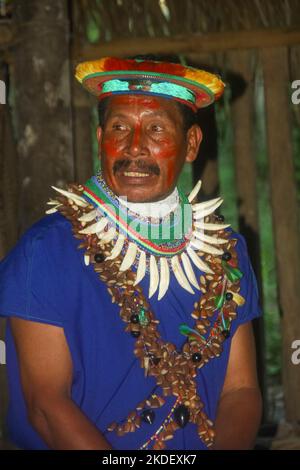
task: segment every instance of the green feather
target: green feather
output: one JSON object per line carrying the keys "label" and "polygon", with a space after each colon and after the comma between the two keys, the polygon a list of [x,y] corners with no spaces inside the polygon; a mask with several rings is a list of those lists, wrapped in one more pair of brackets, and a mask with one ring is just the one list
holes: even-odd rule
{"label": "green feather", "polygon": [[191,328],[187,325],[185,324],[181,324],[179,327],[179,329],[180,333],[186,336],[193,336],[193,338],[196,334],[196,337],[199,337],[204,340],[206,339],[196,330]]}

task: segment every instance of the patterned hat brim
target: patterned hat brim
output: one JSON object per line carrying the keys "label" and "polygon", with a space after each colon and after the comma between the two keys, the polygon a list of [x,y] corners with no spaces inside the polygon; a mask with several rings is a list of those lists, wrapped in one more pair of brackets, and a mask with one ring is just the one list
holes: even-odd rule
{"label": "patterned hat brim", "polygon": [[[105,62],[105,58],[98,61],[84,62],[77,66],[75,76],[85,89],[100,99],[117,94],[142,94],[163,97],[176,100],[195,108],[202,108],[211,104],[221,96],[225,85],[218,76],[208,72],[174,64],[154,63],[158,69],[162,65],[173,67],[179,67],[183,70],[184,76],[173,73],[163,73],[150,70],[103,70]],[[132,63],[132,59],[127,61]]]}

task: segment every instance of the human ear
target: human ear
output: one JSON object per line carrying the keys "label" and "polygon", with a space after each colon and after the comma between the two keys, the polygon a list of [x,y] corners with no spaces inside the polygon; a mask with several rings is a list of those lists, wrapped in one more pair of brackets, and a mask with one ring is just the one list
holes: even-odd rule
{"label": "human ear", "polygon": [[99,144],[100,144],[103,132],[101,127],[99,125],[96,130],[96,135],[98,143]]}
{"label": "human ear", "polygon": [[195,124],[188,130],[187,135],[187,150],[185,162],[192,162],[196,159],[199,149],[203,136],[201,129],[197,124]]}
{"label": "human ear", "polygon": [[99,125],[96,130],[96,135],[98,143],[98,154],[99,160],[101,157],[101,146],[103,134],[103,131],[101,127]]}

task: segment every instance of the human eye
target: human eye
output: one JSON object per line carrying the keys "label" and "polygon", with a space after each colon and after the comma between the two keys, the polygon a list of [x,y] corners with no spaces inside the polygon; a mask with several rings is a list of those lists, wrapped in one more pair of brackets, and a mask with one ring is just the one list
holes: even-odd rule
{"label": "human eye", "polygon": [[113,130],[118,132],[119,131],[126,131],[126,129],[127,129],[125,124],[119,122],[115,122],[111,124],[113,125],[111,126]]}
{"label": "human eye", "polygon": [[150,127],[151,131],[155,133],[159,133],[164,131],[164,128],[162,124],[158,123],[152,123]]}

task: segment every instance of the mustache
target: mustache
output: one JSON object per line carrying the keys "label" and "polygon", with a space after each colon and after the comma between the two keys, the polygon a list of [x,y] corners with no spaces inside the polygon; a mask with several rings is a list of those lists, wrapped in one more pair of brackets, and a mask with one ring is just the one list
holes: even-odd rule
{"label": "mustache", "polygon": [[113,165],[113,172],[114,174],[119,171],[124,171],[128,170],[130,166],[133,166],[135,171],[139,170],[144,171],[151,174],[152,173],[156,175],[160,175],[160,169],[157,165],[148,163],[143,160],[135,159],[133,163],[132,160],[127,159],[123,159],[118,161]]}

